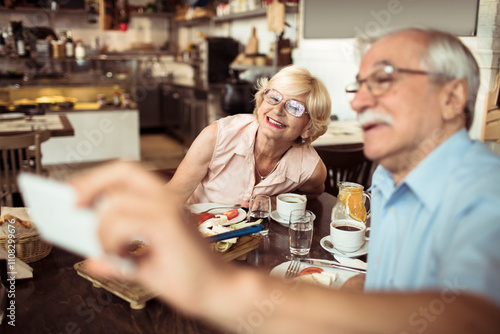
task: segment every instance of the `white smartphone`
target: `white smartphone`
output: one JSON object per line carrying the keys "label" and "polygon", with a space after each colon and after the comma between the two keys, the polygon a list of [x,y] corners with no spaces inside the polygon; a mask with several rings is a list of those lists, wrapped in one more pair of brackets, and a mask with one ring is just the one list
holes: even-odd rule
{"label": "white smartphone", "polygon": [[82,256],[90,258],[98,258],[104,255],[98,236],[98,220],[95,212],[90,208],[81,208],[76,205],[77,199],[76,191],[68,184],[32,174],[21,174],[18,178],[18,182],[25,205],[29,210],[29,212],[41,237],[47,241]]}

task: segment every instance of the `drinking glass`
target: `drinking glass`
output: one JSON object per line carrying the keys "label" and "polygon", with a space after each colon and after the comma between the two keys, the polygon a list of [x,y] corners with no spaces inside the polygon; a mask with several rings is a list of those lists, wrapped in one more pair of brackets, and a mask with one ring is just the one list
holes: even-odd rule
{"label": "drinking glass", "polygon": [[251,197],[249,205],[249,222],[253,222],[262,219],[261,223],[263,227],[260,233],[262,236],[266,236],[269,231],[270,221],[271,205],[271,201],[270,196],[266,195],[255,195]]}
{"label": "drinking glass", "polygon": [[313,230],[313,216],[311,211],[307,210],[302,210],[294,210],[290,213],[289,226],[289,246],[291,254],[296,255],[307,255],[310,250],[312,242]]}

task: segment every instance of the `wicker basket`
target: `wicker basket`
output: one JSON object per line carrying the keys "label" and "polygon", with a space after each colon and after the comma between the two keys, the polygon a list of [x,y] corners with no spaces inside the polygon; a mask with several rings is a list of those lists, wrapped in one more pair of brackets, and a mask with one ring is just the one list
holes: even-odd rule
{"label": "wicker basket", "polygon": [[[25,263],[29,263],[34,262],[43,258],[47,256],[50,252],[52,248],[52,245],[45,242],[41,239],[37,231],[30,231],[32,232],[20,233],[15,234],[15,241],[16,257],[25,262]],[[8,252],[8,236],[6,235],[0,234],[0,246]]]}
{"label": "wicker basket", "polygon": [[[41,259],[47,256],[50,252],[52,248],[51,244],[47,243],[41,239],[39,233],[33,229],[25,229],[15,234],[15,246],[16,252],[15,256],[26,263],[30,263]],[[2,215],[9,214],[24,220],[32,221],[27,208],[19,208],[1,207],[0,212]],[[8,243],[9,239],[7,235],[0,232],[0,247],[1,247],[8,251]]]}

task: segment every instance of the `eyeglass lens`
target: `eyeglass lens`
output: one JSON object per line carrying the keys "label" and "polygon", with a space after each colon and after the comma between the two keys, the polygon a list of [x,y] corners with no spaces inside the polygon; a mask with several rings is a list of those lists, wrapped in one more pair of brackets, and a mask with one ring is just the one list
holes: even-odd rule
{"label": "eyeglass lens", "polygon": [[[292,115],[296,117],[299,117],[303,115],[306,109],[304,105],[300,102],[292,99],[285,102],[285,110]],[[279,104],[283,99],[283,97],[281,93],[273,89],[269,89],[264,92],[264,99],[269,103],[273,105]]]}
{"label": "eyeglass lens", "polygon": [[374,72],[363,80],[359,80],[346,86],[346,94],[351,102],[358,91],[362,83],[366,83],[369,90],[374,97],[379,96],[388,91],[393,81],[393,77],[392,73],[387,72],[384,67]]}

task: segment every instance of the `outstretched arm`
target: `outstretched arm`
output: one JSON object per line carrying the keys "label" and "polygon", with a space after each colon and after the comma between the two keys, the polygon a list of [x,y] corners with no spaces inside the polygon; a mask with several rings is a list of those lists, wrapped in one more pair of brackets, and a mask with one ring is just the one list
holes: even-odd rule
{"label": "outstretched arm", "polygon": [[[72,182],[78,193],[81,206],[91,205],[98,196],[106,195],[107,205],[99,211],[100,223],[100,237],[105,253],[122,255],[131,239],[140,236],[149,243],[149,253],[137,259],[137,269],[131,276],[158,293],[164,301],[175,306],[185,312],[211,322],[227,330],[252,333],[420,333],[497,333],[500,326],[500,309],[484,298],[461,291],[457,293],[438,291],[415,293],[363,293],[346,290],[335,290],[292,281],[286,281],[255,270],[225,263],[209,251],[206,243],[192,225],[185,223],[186,218],[175,196],[166,192],[160,180],[133,164],[114,163],[82,176]],[[106,262],[94,263],[93,269],[104,275],[109,275],[113,269]]]}

